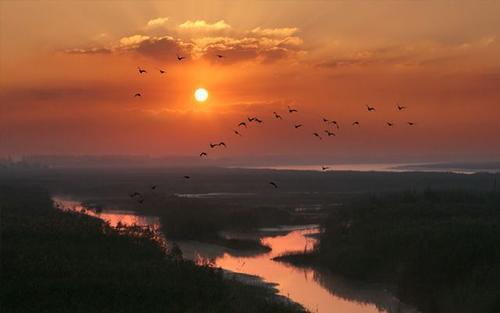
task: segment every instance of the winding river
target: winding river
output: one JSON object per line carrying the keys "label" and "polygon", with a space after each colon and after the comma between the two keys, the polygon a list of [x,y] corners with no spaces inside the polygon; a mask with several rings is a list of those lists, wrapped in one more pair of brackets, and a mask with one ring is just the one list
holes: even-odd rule
{"label": "winding river", "polygon": [[[274,286],[278,294],[288,298],[292,301],[299,303],[312,312],[325,313],[368,313],[391,312],[414,313],[419,311],[402,303],[387,290],[383,286],[352,282],[325,271],[307,268],[300,268],[281,262],[271,260],[285,252],[301,251],[312,248],[316,240],[313,235],[319,231],[316,225],[305,225],[300,227],[282,227],[263,229],[251,234],[244,234],[227,233],[226,236],[235,237],[247,237],[260,238],[262,242],[271,248],[271,252],[256,254],[239,252],[215,245],[192,241],[186,241],[178,242],[184,257],[197,261],[204,260],[210,260],[214,265],[223,269],[237,277],[246,277],[246,283],[266,284]],[[84,207],[80,202],[61,197],[55,197],[54,200],[61,208],[79,211],[101,218],[113,226],[119,224],[149,226],[159,228],[160,224],[159,218],[155,216],[143,216],[131,211],[124,211],[107,209],[97,213]]]}

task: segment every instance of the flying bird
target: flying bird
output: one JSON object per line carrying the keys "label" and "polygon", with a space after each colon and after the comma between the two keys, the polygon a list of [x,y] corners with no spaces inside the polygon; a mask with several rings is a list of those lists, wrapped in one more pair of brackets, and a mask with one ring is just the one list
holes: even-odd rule
{"label": "flying bird", "polygon": [[207,154],[206,152],[202,152],[198,155],[201,157],[205,156],[206,158]]}
{"label": "flying bird", "polygon": [[216,147],[217,146],[219,145],[217,144],[210,143],[210,148],[212,148],[212,149]]}
{"label": "flying bird", "polygon": [[282,119],[281,115],[280,115],[275,112],[273,112],[273,113],[275,117],[275,118],[280,119]]}
{"label": "flying bird", "polygon": [[216,145],[220,146],[224,146],[226,148],[227,147],[225,143],[223,142],[221,142]]}
{"label": "flying bird", "polygon": [[186,178],[184,179],[190,179],[191,177],[186,175],[182,177]]}
{"label": "flying bird", "polygon": [[297,124],[293,126],[297,129],[303,126],[301,125],[303,124]]}
{"label": "flying bird", "polygon": [[223,58],[224,56],[220,54],[215,55],[219,58]]}
{"label": "flying bird", "polygon": [[406,109],[406,107],[404,106],[397,105],[398,112],[399,111]]}
{"label": "flying bird", "polygon": [[322,166],[322,171],[326,171],[327,170],[331,168],[327,166],[326,166]]}
{"label": "flying bird", "polygon": [[143,74],[148,72],[146,70],[139,67],[137,67],[139,74]]}
{"label": "flying bird", "polygon": [[326,123],[331,121],[329,121],[329,120],[323,117],[322,119],[324,123],[325,121]]}
{"label": "flying bird", "polygon": [[163,74],[167,71],[160,69],[158,69],[160,73],[161,74]]}
{"label": "flying bird", "polygon": [[254,120],[259,123],[259,124],[263,122],[263,121],[257,118],[254,119]]}
{"label": "flying bird", "polygon": [[239,136],[243,136],[236,130],[233,130],[234,133]]}
{"label": "flying bird", "polygon": [[354,121],[352,124],[352,126],[358,126],[361,124],[357,121]]}
{"label": "flying bird", "polygon": [[141,198],[136,201],[140,204],[142,204],[144,202],[144,198]]}
{"label": "flying bird", "polygon": [[407,122],[409,126],[413,126],[416,124],[413,122]]}
{"label": "flying bird", "polygon": [[294,109],[289,106],[288,107],[288,111],[289,113],[298,112],[298,110]]}
{"label": "flying bird", "polygon": [[251,117],[253,118],[249,117],[247,118],[249,122],[255,121],[256,119],[256,117]]}
{"label": "flying bird", "polygon": [[142,97],[141,93],[136,93],[135,95],[134,93],[134,97]]}
{"label": "flying bird", "polygon": [[240,122],[238,125],[238,127],[245,126],[243,127],[247,127],[247,124],[244,122]]}
{"label": "flying bird", "polygon": [[390,122],[387,122],[387,125],[390,127],[392,127],[394,124]]}
{"label": "flying bird", "polygon": [[375,107],[370,107],[369,105],[365,105],[367,106],[367,110],[370,111],[375,111]]}
{"label": "flying bird", "polygon": [[330,130],[325,130],[324,132],[329,136],[335,136],[335,133],[328,131]]}
{"label": "flying bird", "polygon": [[338,125],[337,121],[331,121],[331,123],[335,125],[337,129],[339,129],[339,125]]}
{"label": "flying bird", "polygon": [[157,185],[152,185],[151,188],[153,190],[155,190],[157,187]]}
{"label": "flying bird", "polygon": [[322,138],[318,133],[314,132],[313,135],[317,137],[321,140],[322,140]]}
{"label": "flying bird", "polygon": [[185,56],[181,56],[177,55],[177,56],[178,61],[181,61],[186,58]]}
{"label": "flying bird", "polygon": [[274,182],[273,183],[272,181],[268,183],[274,187],[274,188],[278,188],[278,185]]}

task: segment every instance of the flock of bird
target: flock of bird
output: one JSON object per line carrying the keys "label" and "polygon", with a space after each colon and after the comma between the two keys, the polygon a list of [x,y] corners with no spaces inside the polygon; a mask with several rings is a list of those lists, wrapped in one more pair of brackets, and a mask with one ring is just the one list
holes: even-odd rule
{"label": "flock of bird", "polygon": [[[242,127],[247,128],[250,123],[262,124],[263,120],[255,116],[247,117],[246,121],[242,121],[237,125],[238,129]],[[144,195],[138,192],[132,192],[129,196],[140,204],[144,203]],[[324,117],[323,116],[322,121],[327,124],[331,124],[334,129],[339,130],[341,125],[335,120],[331,120]],[[212,149],[221,148],[227,148],[226,142],[221,141],[213,144],[211,141],[208,146]],[[336,133],[326,128],[324,131],[327,137],[336,136]],[[299,113],[298,109],[288,106],[287,110],[289,114]],[[137,67],[139,75],[148,74],[147,70],[141,67]],[[402,111],[407,109],[407,107],[396,103],[396,111]],[[376,108],[374,106],[366,105],[367,112],[376,112]],[[274,111],[273,114],[274,118],[278,120],[283,120],[283,116]],[[351,127],[360,127],[360,122],[356,120],[351,123]],[[323,137],[317,132],[313,132],[312,135],[322,141]],[[204,158],[208,157],[208,152],[202,151],[199,155],[199,157]],[[278,184],[270,180],[269,185],[275,188],[278,188]],[[183,61],[187,57],[179,55],[176,55],[178,61]],[[303,124],[297,123],[292,126],[296,129],[303,127]],[[242,136],[239,130],[233,129],[234,134],[238,136]],[[386,123],[388,127],[394,127],[395,123],[387,121]],[[322,166],[320,170],[326,171],[331,168],[327,166]],[[405,123],[409,126],[415,126],[414,122],[409,121]],[[166,74],[165,70],[157,68],[160,74]],[[220,59],[225,57],[220,54],[216,54],[215,57]],[[133,97],[142,97],[142,93],[138,92]],[[191,177],[186,175],[183,179],[190,179]],[[158,187],[154,185],[150,188],[154,190]]]}

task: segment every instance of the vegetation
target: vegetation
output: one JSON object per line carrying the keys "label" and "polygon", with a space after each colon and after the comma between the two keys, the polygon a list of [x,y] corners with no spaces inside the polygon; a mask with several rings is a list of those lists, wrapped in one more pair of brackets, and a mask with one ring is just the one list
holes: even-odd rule
{"label": "vegetation", "polygon": [[397,295],[405,301],[416,304],[423,312],[500,312],[500,298],[497,293],[500,288],[500,193],[492,193],[427,190],[423,192],[405,192],[367,197],[347,205],[335,208],[324,226],[324,231],[314,253],[307,255],[299,255],[285,256],[280,259],[300,264],[309,264],[316,261],[336,272],[353,278],[385,282],[395,285]]}
{"label": "vegetation", "polygon": [[156,239],[156,234],[149,230],[136,227],[113,229],[98,219],[79,213],[63,212],[55,209],[47,193],[38,189],[9,187],[0,185],[0,199],[2,243],[1,312],[135,312],[294,312],[299,310],[297,306],[279,300],[266,288],[245,285],[236,281],[224,279],[222,271],[206,266],[198,266],[191,262],[179,259],[179,249],[174,249],[168,253]]}

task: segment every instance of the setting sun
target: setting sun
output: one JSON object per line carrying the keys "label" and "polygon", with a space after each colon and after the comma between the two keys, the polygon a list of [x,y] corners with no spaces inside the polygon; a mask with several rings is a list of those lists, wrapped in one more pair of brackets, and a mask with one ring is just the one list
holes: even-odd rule
{"label": "setting sun", "polygon": [[205,102],[208,98],[208,93],[206,89],[202,88],[197,88],[194,94],[196,101],[201,102]]}

